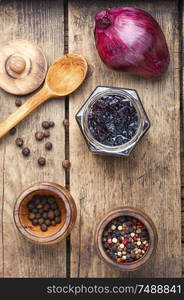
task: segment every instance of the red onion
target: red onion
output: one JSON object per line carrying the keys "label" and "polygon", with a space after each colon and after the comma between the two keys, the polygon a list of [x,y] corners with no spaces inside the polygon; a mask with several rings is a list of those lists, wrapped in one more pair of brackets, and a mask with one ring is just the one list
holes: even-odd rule
{"label": "red onion", "polygon": [[95,37],[97,49],[101,58],[106,65],[111,68],[117,70],[147,77],[157,77],[166,71],[169,63],[169,53],[165,37],[159,25],[150,14],[140,9],[129,7],[123,7],[125,8],[108,9],[98,12],[95,18]]}

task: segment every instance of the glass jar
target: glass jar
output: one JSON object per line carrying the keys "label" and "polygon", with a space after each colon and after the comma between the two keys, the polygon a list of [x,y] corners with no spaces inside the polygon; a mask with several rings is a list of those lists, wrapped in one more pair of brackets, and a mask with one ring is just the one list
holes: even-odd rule
{"label": "glass jar", "polygon": [[[128,156],[138,143],[150,127],[150,122],[146,113],[139,97],[135,90],[120,88],[108,87],[98,86],[93,92],[84,104],[80,109],[76,115],[76,119],[90,151],[97,154],[102,154],[120,156]],[[110,146],[102,143],[95,139],[91,132],[89,128],[88,121],[88,116],[91,109],[95,102],[101,98],[107,96],[117,96],[124,97],[135,109],[137,113],[138,121],[138,125],[135,133],[129,141],[123,144],[116,146]]]}

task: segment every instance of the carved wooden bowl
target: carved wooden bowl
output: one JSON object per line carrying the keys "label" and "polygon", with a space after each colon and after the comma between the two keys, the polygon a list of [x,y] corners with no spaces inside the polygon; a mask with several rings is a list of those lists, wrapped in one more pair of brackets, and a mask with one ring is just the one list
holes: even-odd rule
{"label": "carved wooden bowl", "polygon": [[[33,242],[40,244],[52,244],[61,241],[69,235],[75,223],[77,212],[75,203],[72,197],[68,191],[63,187],[57,184],[53,183],[44,182],[42,183],[37,183],[31,186],[22,193],[21,194],[16,201],[14,208],[14,218],[15,224],[21,234],[28,239]],[[28,209],[27,205],[34,195],[45,195],[54,196],[59,207],[61,211],[61,222],[55,226],[49,226],[46,232],[42,232],[39,225],[33,226],[31,222],[28,217]]]}
{"label": "carved wooden bowl", "polygon": [[[150,259],[155,252],[156,251],[158,239],[157,232],[156,228],[152,220],[144,213],[140,210],[135,208],[129,207],[121,207],[110,211],[110,212],[106,214],[102,220],[100,222],[96,230],[95,241],[96,245],[100,258],[110,266],[113,268],[117,269],[120,271],[132,271],[137,269],[141,267],[150,260]],[[121,263],[113,261],[106,253],[105,249],[103,248],[102,239],[102,235],[104,230],[109,223],[113,220],[121,216],[129,216],[137,219],[142,223],[143,223],[148,231],[149,237],[149,247],[146,253],[139,259],[133,262]]]}

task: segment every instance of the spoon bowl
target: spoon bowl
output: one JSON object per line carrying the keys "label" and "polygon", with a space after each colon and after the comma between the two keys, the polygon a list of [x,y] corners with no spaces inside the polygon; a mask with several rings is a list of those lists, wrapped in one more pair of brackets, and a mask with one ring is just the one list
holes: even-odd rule
{"label": "spoon bowl", "polygon": [[72,93],[74,91],[81,85],[86,75],[87,71],[87,63],[85,59],[80,55],[76,54],[69,54],[60,58],[53,63],[49,69],[47,74],[46,81],[47,88],[56,96],[61,97],[65,96]]}
{"label": "spoon bowl", "polygon": [[0,123],[0,138],[4,136],[7,133],[28,115],[35,109],[50,98],[55,97],[63,97],[72,93],[81,85],[85,78],[87,73],[87,63],[84,57],[80,55],[76,54],[68,54],[53,62],[48,71],[44,85],[41,90],[29,99],[18,109],[4,121]]}

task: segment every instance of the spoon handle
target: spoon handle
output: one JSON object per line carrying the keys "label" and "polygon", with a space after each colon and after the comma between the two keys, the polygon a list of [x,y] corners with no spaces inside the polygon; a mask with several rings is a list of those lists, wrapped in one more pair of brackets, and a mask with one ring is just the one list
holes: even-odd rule
{"label": "spoon handle", "polygon": [[50,95],[45,87],[43,87],[43,88],[29,99],[18,109],[5,120],[4,121],[0,123],[0,138],[4,136],[7,133],[21,121],[35,109],[44,102],[52,96]]}

